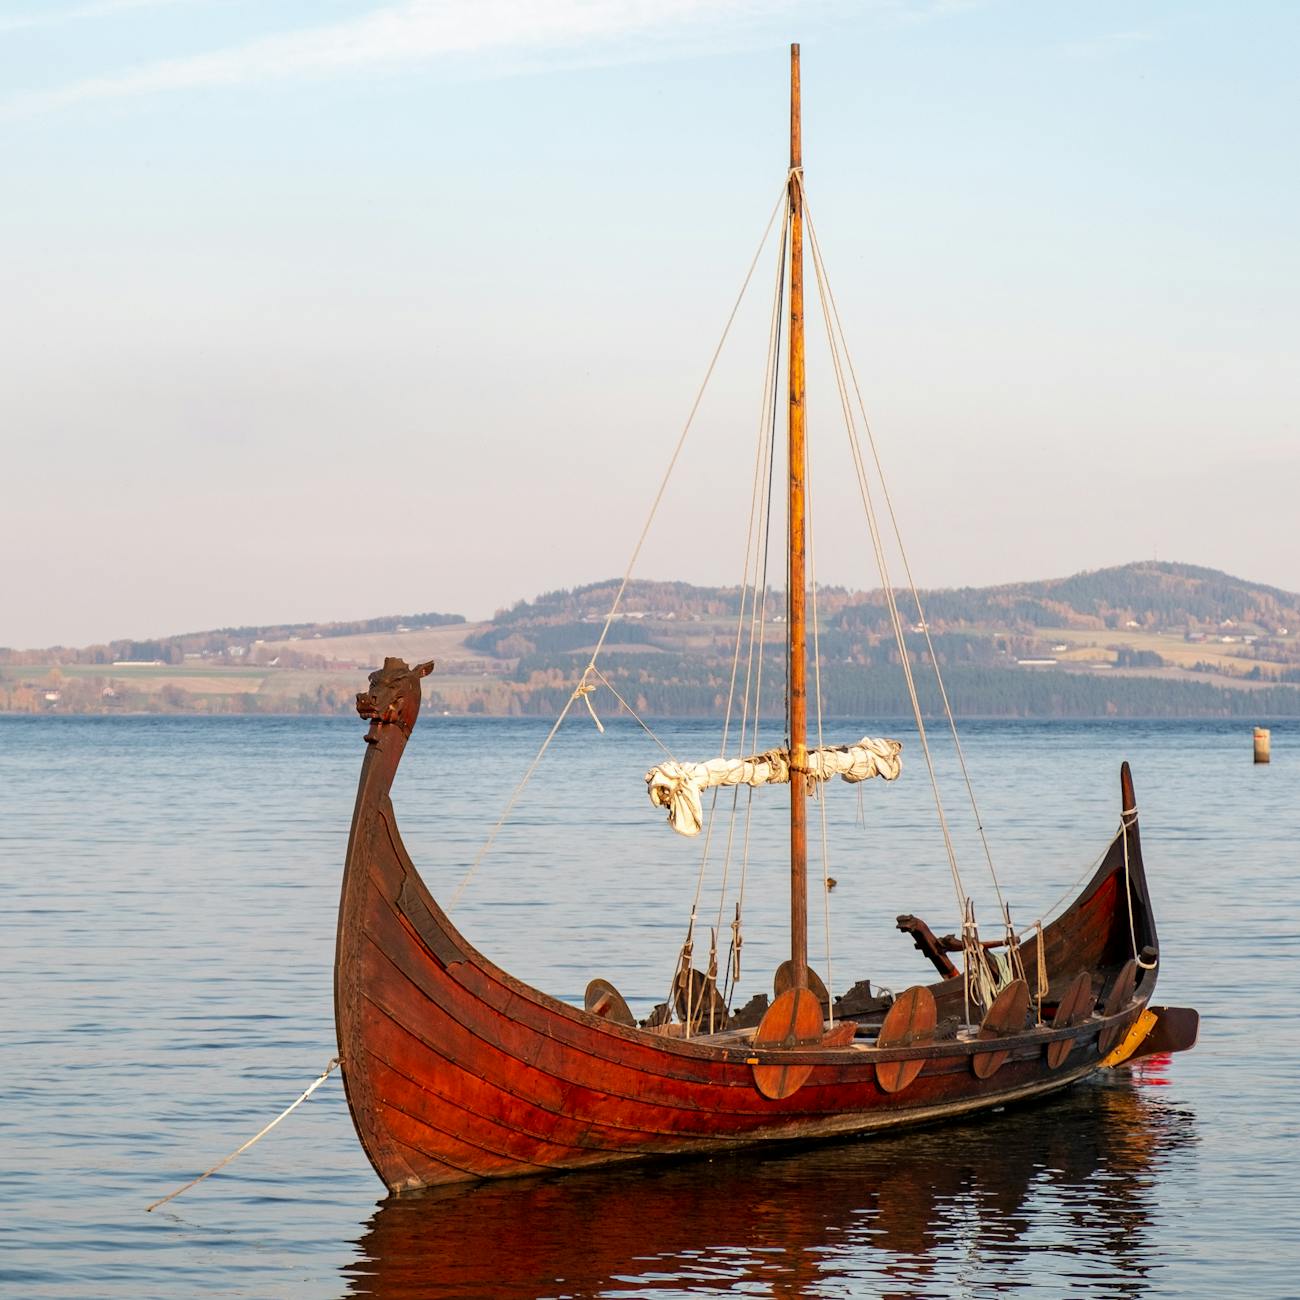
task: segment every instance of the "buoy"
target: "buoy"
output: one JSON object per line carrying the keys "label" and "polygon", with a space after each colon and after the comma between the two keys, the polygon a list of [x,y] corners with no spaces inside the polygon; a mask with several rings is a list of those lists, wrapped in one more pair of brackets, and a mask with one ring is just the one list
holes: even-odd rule
{"label": "buoy", "polygon": [[1257,727],[1254,730],[1254,763],[1259,764],[1266,764],[1270,762],[1270,729]]}

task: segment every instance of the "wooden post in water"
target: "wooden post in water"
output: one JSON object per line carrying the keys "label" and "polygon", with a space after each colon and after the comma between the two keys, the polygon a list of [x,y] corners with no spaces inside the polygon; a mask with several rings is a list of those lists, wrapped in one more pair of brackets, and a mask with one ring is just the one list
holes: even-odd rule
{"label": "wooden post in water", "polygon": [[807,857],[806,796],[807,742],[805,579],[805,397],[800,76],[799,45],[791,44],[791,81],[789,207],[790,241],[788,437],[788,640],[787,681],[790,772],[791,964],[794,988],[807,988]]}
{"label": "wooden post in water", "polygon": [[1254,759],[1255,764],[1268,764],[1270,760],[1270,748],[1271,734],[1269,728],[1255,727],[1253,737]]}

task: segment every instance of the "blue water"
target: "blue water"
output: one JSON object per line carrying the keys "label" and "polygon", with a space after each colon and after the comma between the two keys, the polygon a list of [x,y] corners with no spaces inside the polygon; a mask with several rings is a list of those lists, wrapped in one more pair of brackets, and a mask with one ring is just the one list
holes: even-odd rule
{"label": "blue water", "polygon": [[[356,1142],[337,1075],[258,1146],[156,1214],[143,1208],[235,1148],[298,1094],[334,1054],[330,979],[337,891],[362,744],[360,725],[346,719],[0,718],[0,1291],[17,1296],[899,1296],[1300,1296],[1297,1220],[1300,936],[1294,847],[1300,842],[1300,728],[1275,725],[1271,767],[1252,766],[1249,730],[1236,723],[972,724],[963,733],[1002,886],[1022,925],[1066,895],[1113,833],[1119,814],[1118,760],[1132,760],[1163,956],[1158,1001],[1200,1008],[1203,1038],[1195,1051],[1025,1109],[908,1136],[606,1174],[482,1186],[389,1203]],[[614,980],[640,1015],[664,998],[697,880],[701,844],[673,835],[647,802],[641,776],[664,752],[638,728],[612,723],[600,737],[585,716],[566,725],[454,914],[470,939],[520,977],[574,1001],[594,974]],[[819,889],[812,908],[812,961],[837,989],[865,976],[892,988],[929,979],[929,968],[892,923],[905,910],[953,929],[954,896],[913,731],[898,723],[908,768],[899,783],[832,788],[825,808],[832,877],[829,963]],[[423,718],[394,791],[408,846],[436,895],[449,899],[546,730],[534,722]],[[759,794],[749,857],[742,997],[764,988],[784,949],[783,799]],[[988,925],[997,909],[948,751],[939,760],[964,876]],[[682,757],[713,753],[713,727],[666,723],[659,738]],[[716,836],[700,899],[702,922],[716,924],[725,835]],[[834,741],[885,728],[836,724]],[[733,852],[728,899],[741,872]]]}

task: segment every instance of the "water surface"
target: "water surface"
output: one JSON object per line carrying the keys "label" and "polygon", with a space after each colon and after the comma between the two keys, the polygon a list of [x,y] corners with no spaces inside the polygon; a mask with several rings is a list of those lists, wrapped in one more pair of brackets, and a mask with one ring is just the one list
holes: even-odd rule
{"label": "water surface", "polygon": [[[1200,1008],[1203,1040],[1194,1052],[1078,1088],[1055,1100],[917,1134],[599,1174],[459,1188],[388,1202],[354,1138],[337,1075],[270,1136],[223,1172],[152,1216],[143,1207],[236,1147],[300,1092],[334,1053],[330,982],[338,881],[362,747],[360,726],[344,719],[0,718],[0,775],[7,811],[0,842],[0,1289],[21,1296],[843,1296],[873,1295],[1294,1296],[1300,1293],[1294,1186],[1300,1174],[1300,1036],[1293,1011],[1300,978],[1294,847],[1300,830],[1300,732],[1275,725],[1273,765],[1251,765],[1249,729],[1236,724],[973,724],[963,733],[1002,887],[1023,925],[1070,893],[1116,829],[1119,758],[1132,760],[1163,957],[1157,1000]],[[646,801],[641,774],[663,754],[640,729],[612,723],[600,737],[585,718],[566,726],[454,914],[469,938],[522,979],[577,1002],[592,975],[613,979],[639,1015],[664,998],[699,875],[700,843],[673,835]],[[833,909],[827,927],[814,892],[811,959],[838,989],[863,976],[897,989],[931,975],[892,920],[906,910],[954,929],[954,897],[914,734],[898,723],[908,769],[896,785],[836,786],[826,804]],[[533,722],[423,718],[393,793],[409,848],[435,894],[449,899],[546,730]],[[780,792],[761,792],[749,841],[742,997],[764,988],[785,946]],[[986,866],[947,753],[940,760],[964,874],[987,924],[997,914]],[[700,927],[729,923],[743,857],[733,846],[725,902],[719,903],[726,834],[717,834],[699,900]],[[664,724],[659,738],[683,757],[712,754],[716,732],[703,724]],[[836,741],[886,728],[836,724]]]}

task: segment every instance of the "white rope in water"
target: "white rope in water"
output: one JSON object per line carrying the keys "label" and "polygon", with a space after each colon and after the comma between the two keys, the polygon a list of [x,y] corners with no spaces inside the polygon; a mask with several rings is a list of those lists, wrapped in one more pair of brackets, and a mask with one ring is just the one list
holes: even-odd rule
{"label": "white rope in water", "polygon": [[220,1170],[261,1139],[314,1093],[341,1063],[341,1058],[336,1057],[331,1060],[322,1073],[300,1096],[256,1134],[219,1162],[175,1191],[146,1207],[146,1214],[178,1197],[183,1193]]}
{"label": "white rope in water", "polygon": [[594,669],[636,565],[707,388],[779,211],[788,200],[788,187],[783,186],[750,264],[694,399],[616,594],[610,608],[588,665],[574,693],[568,699],[466,873],[457,887],[447,908],[448,913],[453,910],[488,853],[573,705],[587,679],[588,671]]}

